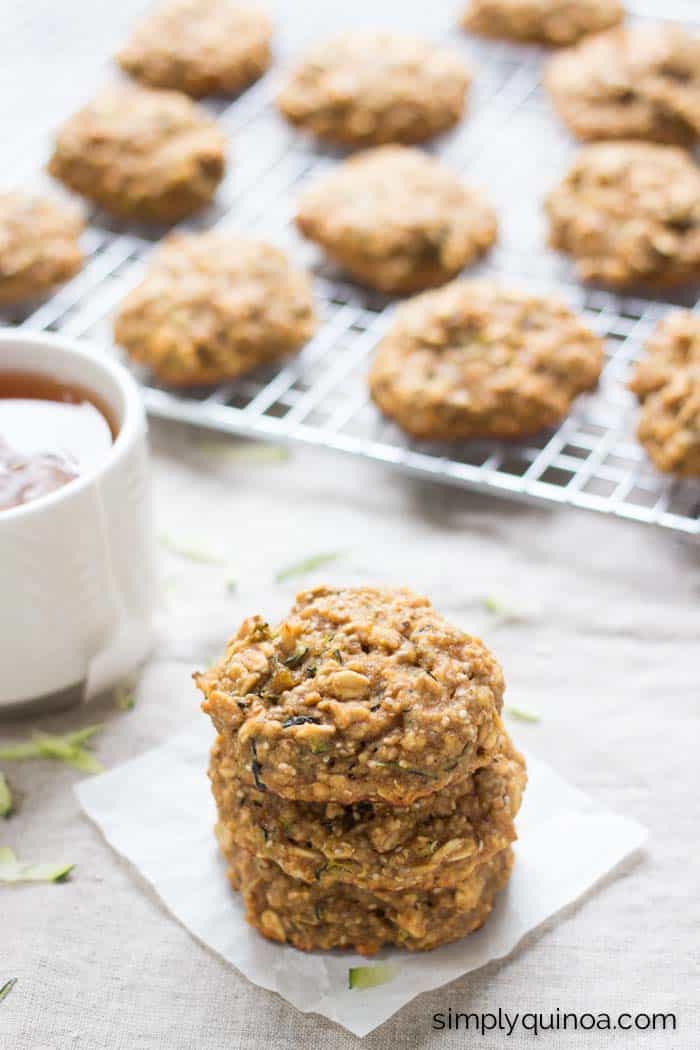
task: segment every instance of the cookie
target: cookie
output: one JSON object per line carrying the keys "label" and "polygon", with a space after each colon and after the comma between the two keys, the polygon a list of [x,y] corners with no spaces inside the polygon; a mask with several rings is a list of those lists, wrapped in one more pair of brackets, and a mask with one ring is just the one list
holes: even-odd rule
{"label": "cookie", "polygon": [[500,742],[502,730],[500,718],[504,685],[501,668],[482,642],[445,622],[426,599],[402,589],[318,587],[299,594],[289,614],[274,631],[260,616],[245,620],[219,663],[195,679],[205,698],[202,706],[223,738],[235,775],[245,784],[291,799],[348,805],[364,801],[406,805],[443,789],[486,763]]}
{"label": "cookie", "polygon": [[462,26],[470,32],[490,37],[503,38],[521,42],[540,43],[555,46],[571,45],[586,35],[598,33],[620,23],[624,17],[624,9],[621,0],[472,0],[462,16]]}
{"label": "cookie", "polygon": [[647,356],[638,364],[629,385],[642,404],[637,434],[655,466],[661,471],[687,477],[700,477],[700,315],[686,311],[677,311],[669,315],[660,323],[647,344]]}
{"label": "cookie", "polygon": [[391,143],[409,144],[422,142],[452,127],[461,119],[471,76],[463,62],[448,50],[430,44],[416,37],[383,32],[347,32],[315,47],[292,74],[277,98],[277,105],[282,114],[294,125],[332,143],[353,146],[376,146]]}
{"label": "cookie", "polygon": [[637,429],[638,439],[659,471],[685,477],[700,477],[700,366],[692,369],[683,370],[674,376],[657,391],[644,399]]}
{"label": "cookie", "polygon": [[348,884],[340,884],[331,888],[310,885],[290,877],[272,862],[260,859],[239,848],[230,849],[227,843],[222,843],[222,850],[229,864],[229,877],[232,884],[243,896],[247,921],[268,939],[308,951],[338,948],[353,949],[363,955],[371,956],[390,943],[410,950],[429,950],[461,938],[482,926],[492,909],[496,895],[507,884],[513,865],[512,850],[506,849],[479,867],[460,886],[435,891],[413,890],[398,892],[364,890]]}
{"label": "cookie", "polygon": [[240,782],[235,776],[235,762],[229,758],[223,737],[218,739],[211,753],[210,776],[218,812],[220,840],[231,855],[237,846],[260,858],[273,861],[289,876],[322,888],[345,882],[368,890],[433,889],[460,885],[480,865],[508,846],[515,838],[514,819],[519,808],[526,779],[524,760],[504,735],[491,762],[464,779],[407,806],[391,806],[381,803],[361,802],[351,806],[288,800]]}
{"label": "cookie", "polygon": [[448,441],[473,438],[517,438],[530,435],[563,419],[577,395],[596,386],[603,362],[602,342],[557,298],[535,296],[485,281],[457,281],[440,290],[421,295],[402,305],[377,351],[370,370],[369,383],[372,398],[383,413],[416,438]]}
{"label": "cookie", "polygon": [[129,41],[116,57],[120,65],[129,75],[149,86],[178,90],[196,98],[212,95],[237,93],[259,78],[270,65],[272,27],[269,18],[257,8],[227,0],[170,0],[146,17],[135,29]]}
{"label": "cookie", "polygon": [[686,152],[678,148],[642,143],[623,142],[596,144],[582,148],[564,180],[548,195],[545,207],[550,221],[550,242],[553,247],[572,256],[581,279],[619,287],[647,286],[661,288],[700,279],[700,170]]}
{"label": "cookie", "polygon": [[545,83],[556,109],[573,134],[583,140],[646,140],[658,143],[692,147],[700,140],[700,37],[693,37],[680,27],[664,26],[644,27],[614,30],[585,41],[574,50],[564,52],[551,59],[546,72]]}
{"label": "cookie", "polygon": [[202,234],[170,235],[154,253],[143,280],[125,299],[115,319],[115,339],[137,363],[145,365],[164,383],[175,386],[211,384],[233,378],[260,365],[279,359],[299,349],[312,336],[315,322],[311,284],[306,273],[293,267],[281,251],[263,242],[245,239],[228,233],[214,231]]}
{"label": "cookie", "polygon": [[83,266],[83,255],[79,241],[84,225],[82,217],[73,206],[59,200],[17,192],[0,193],[0,304],[12,304],[40,296],[74,276]]}
{"label": "cookie", "polygon": [[347,160],[304,192],[299,202],[295,223],[303,235],[319,244],[329,257],[363,284],[389,294],[407,294],[442,284],[484,254],[496,239],[497,223],[494,211],[481,193],[467,186],[437,161],[418,150],[400,146],[386,146],[366,151]]}
{"label": "cookie", "polygon": [[208,114],[185,96],[172,91],[151,91],[130,85],[106,90],[67,121],[58,132],[49,166],[50,173],[71,189],[118,217],[156,223],[172,223],[202,209],[213,197],[225,170],[225,137]]}

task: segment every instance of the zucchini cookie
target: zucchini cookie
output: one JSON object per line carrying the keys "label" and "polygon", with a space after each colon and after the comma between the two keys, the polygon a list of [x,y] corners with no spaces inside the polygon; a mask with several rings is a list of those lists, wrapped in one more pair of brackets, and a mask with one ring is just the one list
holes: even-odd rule
{"label": "zucchini cookie", "polygon": [[693,37],[679,27],[655,26],[613,30],[585,41],[572,51],[567,51],[551,59],[546,72],[545,82],[555,108],[574,135],[583,140],[629,139],[692,147],[700,140],[700,37]]}
{"label": "zucchini cookie", "polygon": [[259,78],[270,64],[272,27],[269,18],[259,9],[227,0],[170,0],[144,19],[135,29],[129,41],[116,57],[120,65],[131,76],[149,86],[178,90],[196,98],[212,95],[237,93]]}
{"label": "zucchini cookie", "polygon": [[335,803],[298,803],[241,783],[235,776],[235,763],[228,756],[223,738],[219,738],[212,749],[210,776],[219,815],[218,838],[228,856],[239,846],[261,859],[273,860],[288,876],[322,887],[345,883],[368,890],[434,889],[462,884],[476,869],[515,840],[514,818],[519,810],[526,777],[524,760],[504,734],[494,759],[464,779],[405,807],[366,802],[344,807]]}
{"label": "zucchini cookie", "polygon": [[497,216],[482,194],[462,183],[456,175],[419,150],[398,146],[386,146],[368,150],[347,160],[304,192],[299,203],[295,222],[303,235],[319,244],[329,257],[362,283],[388,294],[407,294],[440,285],[484,254],[497,238]]}
{"label": "zucchini cookie", "polygon": [[594,144],[583,148],[565,178],[548,196],[545,207],[550,221],[550,242],[553,247],[572,256],[581,279],[621,287],[638,286],[663,287],[700,279],[700,170],[687,153],[679,148],[636,142]]}
{"label": "zucchini cookie", "polygon": [[50,173],[70,188],[116,216],[148,222],[173,223],[201,209],[213,198],[225,168],[225,137],[209,115],[184,95],[170,91],[153,91],[131,86],[108,89],[74,115],[59,129],[49,167]]}
{"label": "zucchini cookie", "polygon": [[651,460],[659,470],[685,477],[700,477],[700,315],[686,311],[677,311],[667,316],[657,327],[647,345],[647,355],[638,365],[629,385],[642,404],[637,433]]}
{"label": "zucchini cookie", "polygon": [[83,218],[75,207],[60,200],[14,192],[0,193],[0,304],[12,304],[42,295],[75,275],[83,266],[83,255],[79,241],[84,225]]}
{"label": "zucchini cookie", "polygon": [[277,98],[278,109],[291,123],[331,143],[353,146],[373,146],[394,143],[412,144],[422,142],[455,125],[461,119],[471,76],[463,62],[449,51],[415,37],[382,32],[348,32],[316,46],[293,73]]}
{"label": "zucchini cookie", "polygon": [[624,17],[624,9],[621,0],[471,0],[462,20],[463,27],[471,32],[486,36],[558,46],[570,45],[587,35],[597,33],[620,23]]}
{"label": "zucchini cookie", "polygon": [[314,332],[315,319],[310,281],[306,273],[293,267],[283,252],[268,244],[217,231],[200,234],[172,234],[154,253],[141,284],[126,297],[115,319],[115,338],[135,361],[150,368],[160,381],[173,386],[205,385],[231,379],[258,366],[277,360],[301,348]]}
{"label": "zucchini cookie", "polygon": [[330,888],[310,885],[288,876],[273,862],[257,858],[245,850],[224,843],[223,851],[229,864],[229,878],[234,888],[240,890],[245,904],[247,921],[268,938],[304,950],[351,948],[364,955],[373,955],[384,945],[393,944],[412,950],[429,950],[458,939],[482,926],[492,909],[496,895],[507,883],[513,864],[512,852],[509,847],[475,869],[465,881],[456,887],[429,891],[417,889],[402,892],[380,891],[372,892],[347,884]]}
{"label": "zucchini cookie", "polygon": [[566,415],[577,395],[596,386],[603,362],[603,343],[557,298],[534,296],[484,281],[456,281],[442,289],[416,297],[402,305],[376,353],[368,378],[372,398],[384,414],[396,421],[406,432],[417,438],[448,441],[473,438],[520,438],[555,424]]}
{"label": "zucchini cookie", "polygon": [[502,726],[499,718],[505,684],[500,667],[483,643],[447,623],[426,600],[404,589],[318,587],[299,594],[289,616],[273,631],[259,615],[245,620],[218,665],[194,677],[205,698],[202,707],[212,720],[240,782],[291,799],[348,805],[365,801],[405,805],[441,790],[489,762],[501,742]]}

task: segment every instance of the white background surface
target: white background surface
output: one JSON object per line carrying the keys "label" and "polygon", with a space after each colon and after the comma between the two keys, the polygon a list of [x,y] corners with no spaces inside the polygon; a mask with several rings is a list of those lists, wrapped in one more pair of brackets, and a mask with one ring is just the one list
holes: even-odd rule
{"label": "white background surface", "polygon": [[[98,719],[107,723],[97,748],[107,767],[139,754],[189,722],[198,702],[184,683],[246,615],[259,610],[273,619],[288,606],[298,581],[273,583],[276,568],[320,550],[343,548],[348,554],[324,574],[333,581],[406,583],[430,595],[441,610],[486,639],[505,666],[510,703],[538,711],[539,725],[512,724],[517,739],[606,806],[646,824],[652,833],[648,850],[580,903],[530,936],[512,957],[417,999],[361,1044],[373,1050],[472,1046],[526,1048],[536,1044],[529,1034],[484,1039],[431,1031],[431,1015],[446,1010],[677,1011],[679,1028],[675,1034],[541,1036],[540,1045],[599,1049],[646,1046],[693,1050],[698,1046],[697,761],[700,564],[697,549],[670,534],[571,511],[528,508],[412,482],[373,466],[302,450],[279,465],[231,464],[194,449],[190,431],[160,425],[153,428],[155,497],[159,528],[223,552],[240,585],[235,596],[224,591],[224,568],[191,565],[163,553],[166,604],[155,668],[148,673],[135,710],[124,714],[107,701],[92,711],[46,720],[41,727],[60,731]],[[251,986],[173,921],[138,876],[113,854],[79,812],[71,787],[80,774],[45,763],[8,767],[19,802],[19,814],[0,829],[0,840],[26,859],[76,862],[74,877],[67,885],[0,888],[0,981],[16,975],[19,983],[0,1007],[0,1050],[233,1050],[237,1048],[346,1048],[360,1042],[326,1020],[298,1014],[278,997]],[[2,0],[0,7],[0,154],[4,179],[11,175],[16,142],[59,119],[90,86],[141,2]],[[270,5],[282,10],[282,39],[291,43],[344,19],[389,23],[398,7],[402,23],[447,26],[453,4],[351,3],[317,3]],[[480,595],[497,595],[530,611],[522,623],[501,623],[483,610]],[[165,673],[183,684],[174,690],[148,688]],[[29,730],[0,728],[2,740]]]}

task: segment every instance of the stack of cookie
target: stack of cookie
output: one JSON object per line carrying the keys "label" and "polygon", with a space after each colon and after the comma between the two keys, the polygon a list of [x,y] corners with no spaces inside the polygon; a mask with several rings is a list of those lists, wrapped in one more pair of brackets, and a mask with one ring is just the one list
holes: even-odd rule
{"label": "stack of cookie", "polygon": [[514,824],[526,778],[524,762],[507,737],[499,717],[504,686],[500,668],[483,644],[446,623],[425,600],[406,590],[319,588],[301,593],[287,618],[273,631],[259,616],[245,620],[220,663],[196,679],[219,735],[212,750],[210,775],[218,810],[217,834],[232,884],[243,895],[248,921],[268,938],[308,950],[344,947],[371,955],[387,943],[425,950],[464,936],[483,924],[511,871]]}

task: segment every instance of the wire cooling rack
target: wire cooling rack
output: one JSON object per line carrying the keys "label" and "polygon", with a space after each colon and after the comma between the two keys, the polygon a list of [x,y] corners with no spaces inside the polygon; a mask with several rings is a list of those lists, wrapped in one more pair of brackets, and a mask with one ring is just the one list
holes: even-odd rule
{"label": "wire cooling rack", "polygon": [[[271,74],[233,103],[210,105],[231,138],[231,165],[213,208],[183,228],[201,229],[216,225],[272,240],[313,271],[321,322],[317,335],[296,358],[212,390],[172,393],[137,369],[150,414],[235,434],[285,442],[303,442],[379,461],[400,470],[458,486],[525,499],[572,505],[700,536],[700,483],[677,481],[657,473],[634,438],[636,402],[626,389],[626,378],[652,328],[673,303],[698,309],[695,299],[660,301],[626,298],[578,287],[569,265],[547,250],[541,203],[546,192],[562,174],[574,147],[557,123],[540,88],[541,56],[537,50],[455,36],[449,40],[477,69],[467,119],[433,150],[474,184],[486,186],[499,212],[501,233],[497,247],[475,273],[489,273],[538,292],[556,292],[582,314],[592,329],[606,339],[607,361],[598,391],[580,398],[561,426],[522,443],[472,442],[448,446],[410,441],[392,424],[383,419],[368,399],[365,379],[371,355],[392,317],[391,302],[348,283],[296,234],[292,222],[295,198],[302,185],[336,163],[341,154],[318,148],[288,128],[274,112]],[[118,355],[111,338],[112,315],[127,291],[137,283],[155,239],[152,232],[128,230],[96,212],[86,235],[87,264],[76,278],[31,312],[4,317],[4,322],[91,340]]]}

